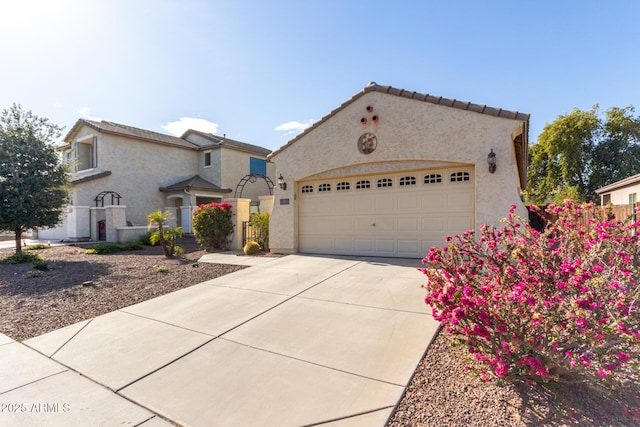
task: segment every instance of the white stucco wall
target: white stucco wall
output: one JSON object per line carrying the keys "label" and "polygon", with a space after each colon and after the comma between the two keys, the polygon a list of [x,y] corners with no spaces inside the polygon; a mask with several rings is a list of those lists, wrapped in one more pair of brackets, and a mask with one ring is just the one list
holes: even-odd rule
{"label": "white stucco wall", "polygon": [[610,200],[613,205],[625,205],[629,204],[629,195],[634,193],[638,195],[637,197],[637,201],[640,201],[640,183],[635,185],[634,185],[620,189],[615,190],[610,192],[611,196],[611,200]]}
{"label": "white stucco wall", "polygon": [[[166,206],[165,194],[159,191],[159,187],[169,185],[197,174],[198,151],[130,139],[104,133],[103,134],[84,126],[74,138],[79,139],[92,134],[98,135],[97,152],[98,163],[95,169],[83,171],[74,175],[74,179],[109,171],[113,172],[109,176],[71,186],[72,205],[95,206],[94,197],[103,191],[115,191],[123,197],[120,203],[126,206],[126,219],[136,225],[143,225],[147,223],[146,214]],[[105,201],[105,206],[112,203],[110,199]]]}
{"label": "white stucco wall", "polygon": [[[276,166],[276,174],[282,174],[288,184],[286,191],[276,188],[275,203],[270,225],[270,246],[277,250],[297,252],[297,181],[313,176],[338,176],[353,173],[408,170],[418,167],[434,167],[459,164],[457,165],[475,165],[476,227],[483,223],[499,225],[500,219],[506,216],[512,204],[516,204],[520,215],[526,218],[527,212],[521,200],[515,151],[511,135],[523,126],[523,122],[473,112],[377,92],[369,92],[356,99],[325,121],[273,156],[271,160]],[[377,137],[377,149],[369,154],[362,154],[357,147],[358,138],[365,132],[373,132]],[[488,172],[487,156],[492,148],[496,154],[497,170],[494,174]],[[289,204],[281,205],[280,199],[288,199]],[[373,112],[367,112],[366,106],[373,106]],[[373,114],[378,117],[377,123],[372,120]],[[368,119],[366,125],[361,122],[362,118]]]}

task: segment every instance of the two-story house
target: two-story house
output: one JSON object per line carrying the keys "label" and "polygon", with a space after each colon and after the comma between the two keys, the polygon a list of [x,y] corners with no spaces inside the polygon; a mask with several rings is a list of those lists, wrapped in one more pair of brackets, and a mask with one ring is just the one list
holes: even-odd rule
{"label": "two-story house", "polygon": [[174,211],[174,222],[190,232],[191,213],[195,206],[213,201],[220,202],[226,198],[243,198],[258,202],[259,196],[271,194],[273,186],[273,166],[267,163],[266,158],[270,150],[254,145],[190,129],[178,137],[111,122],[79,119],[64,138],[65,145],[60,148],[71,169],[70,194],[70,205],[64,222],[56,228],[39,230],[39,238],[83,241],[105,239],[102,230],[109,219],[103,209],[107,206],[121,206],[114,214],[121,220],[125,218],[128,225],[144,226],[147,222],[146,215],[158,209],[168,209]]}

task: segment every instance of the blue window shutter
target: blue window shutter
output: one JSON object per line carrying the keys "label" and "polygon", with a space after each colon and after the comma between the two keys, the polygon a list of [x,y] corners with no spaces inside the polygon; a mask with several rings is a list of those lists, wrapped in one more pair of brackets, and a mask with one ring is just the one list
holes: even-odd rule
{"label": "blue window shutter", "polygon": [[266,160],[257,158],[250,157],[250,173],[253,174],[259,174],[267,176],[266,175]]}

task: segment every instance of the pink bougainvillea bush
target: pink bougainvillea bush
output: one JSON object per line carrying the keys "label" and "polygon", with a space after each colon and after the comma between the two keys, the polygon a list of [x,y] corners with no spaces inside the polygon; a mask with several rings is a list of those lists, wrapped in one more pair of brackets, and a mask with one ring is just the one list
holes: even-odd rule
{"label": "pink bougainvillea bush", "polygon": [[231,241],[230,237],[234,230],[232,218],[232,206],[227,203],[213,203],[200,205],[194,212],[192,223],[194,234],[198,243],[203,246],[205,250],[227,249]]}
{"label": "pink bougainvillea bush", "polygon": [[[427,294],[425,302],[432,307],[434,317],[442,324],[458,344],[462,345],[485,367],[479,373],[484,380],[496,377],[542,382],[553,381],[597,381],[603,384],[616,380],[616,375],[625,367],[640,367],[639,347],[640,343],[640,223],[618,220],[592,204],[577,204],[568,200],[561,206],[548,206],[546,213],[558,217],[542,232],[537,232],[515,215],[513,206],[503,228],[481,226],[478,237],[472,231],[453,237],[447,237],[447,247],[433,247],[423,261]],[[590,218],[587,224],[582,224],[583,215]]]}

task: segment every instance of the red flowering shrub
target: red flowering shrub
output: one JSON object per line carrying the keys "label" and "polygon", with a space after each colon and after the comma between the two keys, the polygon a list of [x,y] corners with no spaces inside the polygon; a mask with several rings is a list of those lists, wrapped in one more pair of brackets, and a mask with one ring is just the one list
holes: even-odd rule
{"label": "red flowering shrub", "polygon": [[203,246],[205,250],[223,249],[227,249],[232,241],[230,237],[234,231],[233,228],[231,205],[227,203],[218,204],[214,203],[200,205],[194,212],[192,224],[195,237],[198,243]]}
{"label": "red flowering shrub", "polygon": [[[425,302],[432,307],[434,316],[485,368],[479,374],[487,381],[491,376],[539,381],[613,380],[621,366],[630,363],[640,365],[639,347],[640,343],[640,223],[624,222],[608,216],[592,204],[577,204],[568,200],[561,206],[549,206],[546,211],[559,217],[541,233],[534,230],[514,215],[514,205],[503,229],[482,225],[477,240],[472,231],[447,239],[448,247],[433,247],[422,263],[427,267],[422,270],[427,277]],[[592,218],[585,227],[579,222],[584,212]]]}

